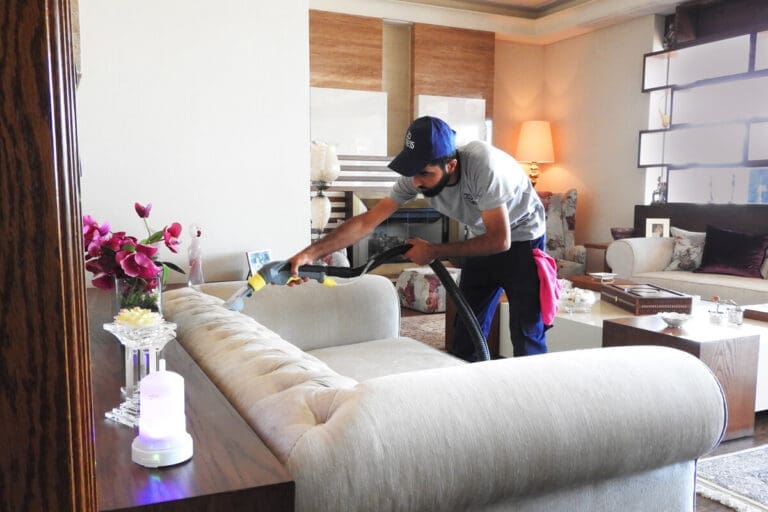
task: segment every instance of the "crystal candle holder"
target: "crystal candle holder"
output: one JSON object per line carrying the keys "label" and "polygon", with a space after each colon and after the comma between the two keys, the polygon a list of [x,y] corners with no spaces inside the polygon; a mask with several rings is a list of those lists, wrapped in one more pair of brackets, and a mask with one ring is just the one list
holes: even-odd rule
{"label": "crystal candle holder", "polygon": [[132,326],[115,322],[104,324],[103,328],[116,336],[125,349],[124,367],[125,383],[121,390],[124,401],[117,407],[105,413],[107,418],[122,424],[133,427],[137,426],[139,409],[138,384],[147,374],[158,370],[158,354],[169,341],[175,338],[176,324],[164,321],[152,325],[142,326]]}

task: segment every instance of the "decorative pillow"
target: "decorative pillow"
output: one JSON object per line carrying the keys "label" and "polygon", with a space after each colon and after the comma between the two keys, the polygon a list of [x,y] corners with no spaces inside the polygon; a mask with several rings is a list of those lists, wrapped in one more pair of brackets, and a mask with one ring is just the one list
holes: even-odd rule
{"label": "decorative pillow", "polygon": [[706,236],[706,232],[699,232],[687,231],[679,228],[671,227],[670,233],[674,239],[674,247],[671,263],[663,270],[683,270],[688,271],[693,270],[701,265]]}
{"label": "decorative pillow", "polygon": [[701,266],[693,271],[698,272],[725,274],[761,278],[761,267],[765,259],[768,248],[768,235],[747,234],[711,226],[707,226],[706,237]]}
{"label": "decorative pillow", "polygon": [[768,251],[766,251],[765,258],[761,267],[760,272],[762,276],[764,279],[768,279]]}

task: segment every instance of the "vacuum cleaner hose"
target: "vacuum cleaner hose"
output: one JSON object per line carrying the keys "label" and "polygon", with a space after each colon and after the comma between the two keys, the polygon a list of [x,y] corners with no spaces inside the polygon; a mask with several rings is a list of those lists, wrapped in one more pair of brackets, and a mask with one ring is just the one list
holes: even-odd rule
{"label": "vacuum cleaner hose", "polygon": [[[429,265],[438,277],[457,307],[457,312],[464,324],[473,343],[477,360],[482,361],[490,360],[490,355],[486,340],[478,321],[473,311],[448,271],[439,260],[435,260]],[[377,255],[365,264],[355,268],[314,265],[304,265],[299,268],[300,272],[323,272],[330,276],[352,278],[368,272],[395,257],[402,255],[412,248],[412,244],[402,244],[389,249]]]}
{"label": "vacuum cleaner hose", "polygon": [[457,308],[458,313],[463,322],[474,345],[476,357],[478,361],[485,361],[490,360],[490,355],[486,340],[483,333],[476,316],[450,274],[442,263],[438,260],[434,260],[430,265],[433,270],[445,287],[447,292],[453,299]]}

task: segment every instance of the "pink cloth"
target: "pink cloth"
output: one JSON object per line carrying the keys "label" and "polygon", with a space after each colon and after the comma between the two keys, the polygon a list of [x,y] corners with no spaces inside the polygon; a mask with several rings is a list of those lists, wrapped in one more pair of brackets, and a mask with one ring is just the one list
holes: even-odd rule
{"label": "pink cloth", "polygon": [[555,260],[540,249],[533,249],[532,251],[538,274],[540,285],[540,308],[543,323],[548,326],[552,325],[558,309],[558,302],[561,295],[562,288],[557,276],[557,265]]}

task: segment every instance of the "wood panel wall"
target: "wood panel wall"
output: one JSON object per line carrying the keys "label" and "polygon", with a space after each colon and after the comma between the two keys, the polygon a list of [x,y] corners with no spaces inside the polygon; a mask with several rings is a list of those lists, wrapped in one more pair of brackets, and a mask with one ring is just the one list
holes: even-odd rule
{"label": "wood panel wall", "polygon": [[68,0],[32,0],[0,3],[0,191],[0,224],[3,234],[0,249],[0,365],[0,443],[4,448],[0,467],[0,510],[39,511],[47,510],[89,512],[96,510],[93,428],[83,254],[74,91],[75,78]]}
{"label": "wood panel wall", "polygon": [[321,11],[309,10],[310,77],[310,86],[318,87],[382,91],[382,60],[383,20],[374,18]]}
{"label": "wood panel wall", "polygon": [[493,32],[471,30],[417,23],[412,26],[412,92],[414,96],[419,94],[477,98],[486,99],[486,118],[491,119],[493,114],[495,37]]}

